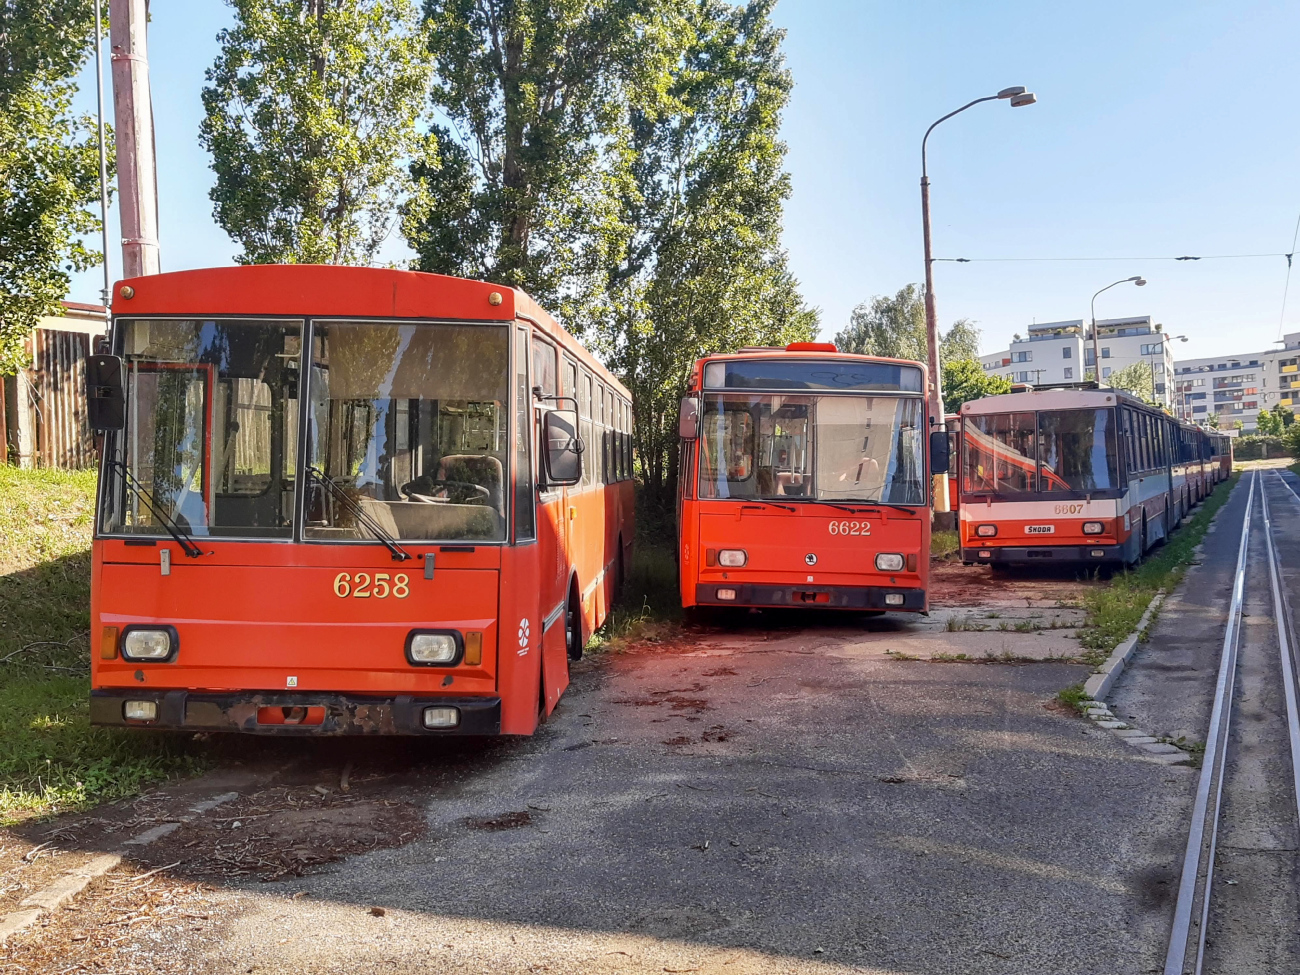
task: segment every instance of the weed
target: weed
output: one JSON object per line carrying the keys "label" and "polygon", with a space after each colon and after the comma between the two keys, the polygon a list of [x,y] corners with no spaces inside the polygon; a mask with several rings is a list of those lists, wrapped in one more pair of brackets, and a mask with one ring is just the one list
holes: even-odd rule
{"label": "weed", "polygon": [[1081,714],[1085,713],[1087,707],[1093,703],[1092,699],[1085,693],[1084,684],[1080,682],[1069,686],[1058,692],[1057,698],[1061,703],[1074,709]]}
{"label": "weed", "polygon": [[968,619],[959,619],[955,617],[950,617],[947,621],[946,626],[947,632],[983,631],[988,628],[981,624]]}
{"label": "weed", "polygon": [[678,624],[682,615],[678,583],[678,572],[673,548],[658,541],[639,538],[617,603],[611,610],[604,625],[592,637],[588,644],[590,650],[619,651],[634,640],[659,640]]}
{"label": "weed", "polygon": [[0,651],[0,823],[87,805],[135,793],[147,784],[200,765],[185,739],[90,728],[88,700],[90,542],[95,476],[93,471],[20,470],[0,465]]}
{"label": "weed", "polygon": [[892,659],[904,661],[916,661],[921,658],[905,652],[887,649],[883,652]]}
{"label": "weed", "polygon": [[954,531],[937,531],[932,533],[931,542],[931,557],[942,560],[954,560],[960,549],[960,542],[958,532]]}

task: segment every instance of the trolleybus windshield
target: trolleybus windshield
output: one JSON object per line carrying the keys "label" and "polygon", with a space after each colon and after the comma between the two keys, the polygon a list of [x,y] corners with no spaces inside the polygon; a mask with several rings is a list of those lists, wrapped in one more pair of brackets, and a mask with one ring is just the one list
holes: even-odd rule
{"label": "trolleybus windshield", "polygon": [[962,456],[963,494],[1021,495],[1037,493],[1070,492],[1086,493],[1113,489],[1119,486],[1117,444],[1113,409],[1093,409],[969,415],[965,419]]}
{"label": "trolleybus windshield", "polygon": [[751,395],[705,395],[700,433],[699,497],[706,498],[879,502],[915,505],[924,504],[923,403],[919,397],[755,394]]}
{"label": "trolleybus windshield", "polygon": [[[168,530],[153,508],[183,532],[198,536],[288,537],[292,526],[294,458],[296,454],[298,366],[302,326],[299,322],[240,320],[118,320],[116,327],[127,372],[127,416],[124,430],[106,435],[101,530],[110,533],[162,534]],[[117,465],[123,465],[145,497],[129,488]]]}
{"label": "trolleybus windshield", "polygon": [[510,452],[507,366],[509,331],[505,325],[418,324],[360,322],[318,322],[313,325],[307,444],[309,464],[357,503],[349,506],[317,481],[309,494],[304,529],[306,539],[373,539],[375,526],[391,539],[505,541]]}

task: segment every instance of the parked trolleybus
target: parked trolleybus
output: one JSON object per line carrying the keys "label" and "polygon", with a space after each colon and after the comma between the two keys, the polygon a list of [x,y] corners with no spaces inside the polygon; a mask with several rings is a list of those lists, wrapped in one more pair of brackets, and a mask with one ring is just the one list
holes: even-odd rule
{"label": "parked trolleybus", "polygon": [[1134,397],[1115,389],[1056,389],[1004,394],[963,404],[960,473],[962,562],[1000,564],[1045,561],[1133,564],[1175,530],[1188,510],[1204,498],[1221,478],[1221,466],[1213,462],[1213,434],[1174,419]]}
{"label": "parked trolleybus", "polygon": [[878,611],[926,611],[930,533],[929,474],[947,468],[947,435],[941,427],[927,438],[924,368],[918,363],[838,353],[832,344],[805,343],[707,357],[696,362],[680,415],[679,540],[681,598],[684,607],[804,607]]}
{"label": "parked trolleybus", "polygon": [[88,371],[92,424],[104,433],[95,536],[91,615],[93,642],[91,713],[94,724],[190,730],[335,734],[530,734],[568,685],[568,662],[605,618],[633,538],[629,396],[624,388],[525,294],[500,285],[397,270],[311,266],[253,266],[163,274],[120,282],[114,291],[111,354],[92,357]]}

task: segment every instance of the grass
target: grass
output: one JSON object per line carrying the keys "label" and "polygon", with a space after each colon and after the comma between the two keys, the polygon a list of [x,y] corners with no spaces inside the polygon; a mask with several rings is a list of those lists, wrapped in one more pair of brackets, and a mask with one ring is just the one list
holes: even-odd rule
{"label": "grass", "polygon": [[1084,597],[1086,622],[1079,632],[1079,638],[1086,651],[1085,662],[1098,664],[1135,629],[1150,601],[1161,588],[1170,592],[1182,577],[1215,514],[1227,500],[1241,474],[1234,474],[1226,483],[1219,485],[1213,494],[1203,502],[1189,523],[1173,534],[1169,542],[1149,556],[1134,570],[1116,574],[1109,585],[1091,590]]}
{"label": "grass", "polygon": [[1069,686],[1058,692],[1057,697],[1061,703],[1074,709],[1082,714],[1092,702],[1085,693],[1084,684],[1080,682]]}
{"label": "grass", "polygon": [[936,531],[932,533],[931,544],[931,557],[943,560],[949,559],[960,551],[960,544],[958,532],[954,531]]}
{"label": "grass", "polygon": [[0,464],[0,823],[80,808],[135,793],[148,784],[197,766],[182,740],[172,736],[145,736],[90,727],[88,718],[90,541],[95,472],[23,471]]}
{"label": "grass", "polygon": [[620,597],[601,629],[594,634],[588,644],[588,650],[619,650],[631,641],[660,639],[678,625],[682,619],[677,566],[674,547],[652,539],[638,538]]}

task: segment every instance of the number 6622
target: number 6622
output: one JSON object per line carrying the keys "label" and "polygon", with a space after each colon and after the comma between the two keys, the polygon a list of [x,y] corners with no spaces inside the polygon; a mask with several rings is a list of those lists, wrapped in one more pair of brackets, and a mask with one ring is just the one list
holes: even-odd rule
{"label": "number 6622", "polygon": [[403,573],[390,576],[389,572],[371,574],[363,572],[354,573],[341,572],[333,579],[333,593],[340,598],[386,598],[390,596],[401,599],[409,597],[409,577]]}

